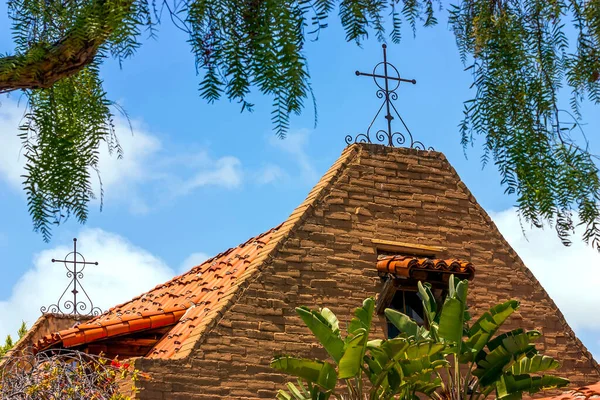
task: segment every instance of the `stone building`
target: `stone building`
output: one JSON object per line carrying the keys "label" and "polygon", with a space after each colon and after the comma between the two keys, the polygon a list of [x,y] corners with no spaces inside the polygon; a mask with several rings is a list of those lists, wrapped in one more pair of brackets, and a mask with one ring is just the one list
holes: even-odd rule
{"label": "stone building", "polygon": [[[165,283],[82,324],[43,337],[35,344],[38,350],[64,347],[134,359],[137,368],[150,374],[153,380],[142,383],[139,399],[251,399],[272,398],[288,379],[268,367],[272,356],[278,352],[310,357],[325,355],[294,311],[295,306],[330,307],[344,323],[349,320],[351,311],[366,297],[377,296],[379,303],[378,312],[392,303],[397,294],[414,299],[414,284],[417,279],[429,280],[436,284],[444,283],[451,272],[470,279],[470,307],[475,317],[491,306],[511,298],[519,299],[521,306],[508,322],[508,328],[520,327],[540,330],[544,335],[537,348],[562,362],[558,375],[569,378],[575,387],[600,380],[600,367],[574,333],[555,304],[504,238],[441,153],[368,144],[353,144],[347,148],[305,199],[282,224],[214,257]],[[374,334],[383,337],[388,326],[381,313]],[[382,283],[391,271],[394,278],[408,278],[396,286]],[[395,263],[393,270],[385,269],[391,259]]]}

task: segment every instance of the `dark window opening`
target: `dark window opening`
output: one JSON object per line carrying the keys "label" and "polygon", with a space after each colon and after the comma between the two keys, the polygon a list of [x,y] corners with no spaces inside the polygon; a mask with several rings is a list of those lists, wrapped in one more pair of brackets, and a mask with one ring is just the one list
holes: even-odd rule
{"label": "dark window opening", "polygon": [[[422,302],[417,293],[417,291],[411,290],[406,290],[398,289],[388,307],[389,308],[394,309],[408,316],[420,325],[425,325]],[[387,328],[388,338],[393,338],[399,335],[400,331],[391,322],[387,321]]]}

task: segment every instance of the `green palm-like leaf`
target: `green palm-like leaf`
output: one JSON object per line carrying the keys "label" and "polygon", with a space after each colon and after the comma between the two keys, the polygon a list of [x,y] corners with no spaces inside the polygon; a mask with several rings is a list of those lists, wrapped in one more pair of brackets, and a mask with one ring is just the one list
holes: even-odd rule
{"label": "green palm-like leaf", "polygon": [[452,274],[449,281],[449,292],[441,311],[438,332],[439,337],[443,339],[447,342],[453,343],[455,346],[452,351],[460,353],[461,344],[464,331],[464,325],[466,306],[466,301],[468,289],[468,280],[456,280]]}
{"label": "green palm-like leaf", "polygon": [[514,311],[518,309],[519,305],[519,302],[514,300],[508,300],[510,301],[496,305],[486,312],[473,324],[468,333],[468,338],[465,343],[470,352],[467,358],[471,362],[475,355],[481,351],[488,343],[491,337],[496,333],[498,329]]}
{"label": "green palm-like leaf", "polygon": [[521,359],[517,362],[512,365],[511,370],[512,375],[519,375],[532,373],[536,373],[545,371],[557,369],[561,364],[552,357],[535,354],[537,355],[530,357],[525,357]]}
{"label": "green palm-like leaf", "polygon": [[338,363],[343,355],[344,347],[344,342],[340,335],[338,320],[332,312],[325,308],[319,312],[310,310],[305,307],[297,307],[296,311],[306,325],[319,341],[331,357]]}
{"label": "green palm-like leaf", "polygon": [[284,373],[298,377],[327,390],[334,390],[337,380],[337,374],[334,366],[326,362],[315,360],[285,356],[280,356],[273,359],[271,363],[271,367]]}
{"label": "green palm-like leaf", "polygon": [[524,392],[535,393],[539,391],[563,387],[569,385],[569,380],[562,378],[550,375],[536,376],[532,376],[528,374],[514,375],[509,374],[501,378],[497,385],[498,399],[512,399]]}
{"label": "green palm-like leaf", "polygon": [[405,359],[412,360],[419,359],[422,357],[429,357],[439,353],[447,347],[442,343],[437,343],[428,341],[426,342],[421,342],[412,344],[406,349],[405,354],[406,354]]}
{"label": "green palm-like leaf", "polygon": [[437,313],[437,302],[431,290],[431,285],[427,283],[423,284],[419,280],[418,285],[418,289],[419,295],[422,301],[426,319],[427,319],[430,324],[433,322],[440,322],[436,321]]}
{"label": "green palm-like leaf", "polygon": [[438,331],[439,336],[447,342],[455,344],[456,346],[453,351],[457,352],[459,346],[462,340],[463,332],[465,304],[458,299],[448,297],[445,301],[441,311],[439,328]]}
{"label": "green palm-like leaf", "polygon": [[354,313],[354,317],[350,322],[348,326],[348,331],[349,335],[354,335],[360,330],[362,329],[366,332],[367,338],[371,328],[372,319],[375,307],[375,302],[373,298],[368,298],[363,301],[363,306],[355,309]]}
{"label": "green palm-like leaf", "polygon": [[484,351],[480,352],[477,357],[477,368],[473,371],[473,375],[478,377],[480,386],[484,387],[490,385],[499,380],[505,368],[513,361],[517,360],[524,355],[532,355],[536,352],[535,347],[531,342],[530,336],[522,331],[520,328],[499,336],[488,345],[490,352],[486,354]]}
{"label": "green palm-like leaf", "polygon": [[297,386],[291,382],[286,384],[289,393],[284,390],[279,390],[279,391],[276,397],[277,400],[326,400],[330,398],[331,394],[330,392],[322,392],[318,390],[318,387],[312,387],[312,393],[305,387],[301,379],[299,379],[297,385]]}
{"label": "green palm-like leaf", "polygon": [[360,330],[350,339],[346,343],[343,355],[339,362],[339,379],[347,379],[356,376],[360,371],[364,355],[368,337],[366,332],[364,330]]}
{"label": "green palm-like leaf", "polygon": [[387,319],[402,333],[406,334],[409,338],[411,337],[419,340],[419,327],[416,322],[406,315],[396,310],[392,309],[386,309],[384,312]]}

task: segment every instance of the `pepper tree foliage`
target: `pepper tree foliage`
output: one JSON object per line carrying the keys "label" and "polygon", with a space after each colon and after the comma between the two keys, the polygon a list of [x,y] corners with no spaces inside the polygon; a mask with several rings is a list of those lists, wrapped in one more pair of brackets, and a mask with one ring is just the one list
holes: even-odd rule
{"label": "pepper tree foliage", "polygon": [[[276,134],[283,139],[288,128],[290,115],[301,113],[307,100],[313,101],[307,62],[303,53],[305,40],[317,38],[332,14],[338,13],[348,41],[363,42],[371,34],[381,41],[400,42],[403,23],[415,31],[418,24],[433,26],[446,7],[449,11],[449,23],[465,66],[473,75],[474,98],[466,101],[460,130],[465,148],[481,135],[484,149],[483,163],[495,162],[507,192],[516,195],[520,216],[537,226],[550,222],[567,246],[576,222],[585,226],[584,240],[600,249],[600,182],[593,155],[588,151],[586,139],[576,141],[572,137],[581,124],[580,103],[585,100],[600,104],[600,0],[451,0],[447,5],[438,0],[220,0],[8,0],[16,48],[13,55],[0,56],[0,93],[23,90],[29,103],[21,133],[27,165],[24,184],[35,229],[48,241],[53,224],[72,214],[83,223],[87,218],[89,200],[95,196],[90,182],[98,171],[98,152],[101,145],[123,156],[113,128],[114,105],[103,90],[99,70],[103,60],[112,56],[121,62],[133,55],[144,35],[152,35],[164,14],[188,34],[200,77],[199,92],[209,103],[225,97],[240,104],[242,109],[253,109],[248,99],[252,88],[273,98],[272,119]],[[570,110],[561,110],[557,98],[562,87],[571,92]]]}

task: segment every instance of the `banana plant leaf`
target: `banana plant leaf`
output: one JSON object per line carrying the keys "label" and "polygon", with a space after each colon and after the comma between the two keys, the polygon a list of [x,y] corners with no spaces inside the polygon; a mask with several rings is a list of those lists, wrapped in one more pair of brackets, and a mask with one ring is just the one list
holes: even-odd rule
{"label": "banana plant leaf", "polygon": [[473,371],[473,375],[479,377],[480,386],[484,387],[490,385],[500,379],[504,369],[514,360],[517,361],[522,355],[532,355],[536,352],[535,347],[530,341],[529,335],[521,330],[520,328],[499,336],[492,341],[488,347],[493,350],[486,354],[483,350],[484,356],[478,355],[477,368]]}
{"label": "banana plant leaf", "polygon": [[305,324],[316,337],[327,352],[336,362],[339,362],[343,354],[344,346],[344,342],[341,337],[339,327],[339,322],[333,313],[328,309],[324,308],[320,312],[309,309],[305,307],[297,307],[296,311]]}
{"label": "banana plant leaf", "polygon": [[346,379],[357,376],[360,371],[365,352],[368,337],[366,332],[362,329],[358,329],[353,337],[346,342],[343,355],[339,362],[339,379]]}
{"label": "banana plant leaf", "polygon": [[409,342],[404,338],[399,337],[391,339],[382,342],[380,348],[385,354],[389,360],[397,360],[403,358],[407,348],[410,346]]}
{"label": "banana plant leaf", "polygon": [[432,380],[419,380],[412,383],[413,389],[417,392],[423,393],[427,395],[430,395],[441,386],[442,383],[440,378],[436,378]]}
{"label": "banana plant leaf", "polygon": [[506,302],[496,305],[482,315],[471,327],[468,332],[468,338],[465,343],[465,348],[469,350],[468,356],[466,361],[473,361],[474,357],[483,349],[500,327],[513,312],[517,310],[519,306],[519,302],[514,300],[510,300]]}
{"label": "banana plant leaf", "polygon": [[423,308],[427,319],[429,323],[434,322],[440,322],[436,320],[437,314],[437,302],[431,290],[431,285],[426,282],[424,286],[419,280],[418,285],[418,292],[423,304]]}
{"label": "banana plant leaf", "polygon": [[313,384],[317,385],[326,390],[333,390],[337,382],[337,374],[334,366],[328,363],[317,360],[313,360],[286,356],[280,356],[273,359],[271,363],[271,367],[287,374],[295,376]]}
{"label": "banana plant leaf", "polygon": [[300,379],[298,381],[298,387],[292,383],[287,383],[286,387],[287,386],[289,393],[284,390],[279,391],[276,397],[277,400],[325,400],[330,399],[331,393],[320,392],[317,387],[311,387],[312,393],[306,388]]}
{"label": "banana plant leaf", "polygon": [[420,335],[419,334],[419,327],[416,322],[406,315],[396,310],[392,309],[386,309],[384,312],[387,319],[402,333],[406,334],[407,337],[412,337],[418,340]]}
{"label": "banana plant leaf", "polygon": [[535,373],[557,369],[561,364],[553,358],[549,356],[545,356],[537,354],[531,357],[525,357],[521,359],[517,362],[512,365],[511,370],[511,374],[516,375]]}
{"label": "banana plant leaf", "polygon": [[566,386],[569,384],[569,380],[551,375],[533,376],[526,374],[517,375],[507,374],[501,378],[497,385],[497,393],[499,399],[504,399],[512,395],[525,392],[534,393],[543,390],[558,388]]}
{"label": "banana plant leaf", "polygon": [[367,338],[371,329],[372,318],[374,313],[375,306],[375,302],[373,298],[368,298],[363,301],[362,307],[355,308],[354,315],[348,326],[348,333],[350,336],[355,335],[358,330],[363,329],[366,333]]}
{"label": "banana plant leaf", "polygon": [[438,335],[447,342],[451,343],[455,345],[454,349],[449,349],[449,352],[458,352],[460,345],[462,342],[464,319],[465,304],[459,300],[460,299],[447,297],[441,311]]}
{"label": "banana plant leaf", "polygon": [[468,289],[468,281],[455,279],[454,275],[451,274],[449,284],[449,293],[444,303],[440,314],[440,318],[438,332],[439,337],[450,343],[453,343],[455,347],[447,350],[450,352],[455,352],[460,353],[464,328],[466,305],[466,300]]}
{"label": "banana plant leaf", "polygon": [[[449,365],[448,361],[444,359],[431,360],[430,356],[426,356],[416,360],[407,360],[400,363],[400,366],[406,379],[410,380],[411,382],[414,381],[413,376],[424,376],[431,373],[435,370]],[[430,378],[424,378],[428,381]]]}
{"label": "banana plant leaf", "polygon": [[419,359],[426,356],[432,356],[439,353],[447,347],[444,344],[427,341],[425,342],[420,342],[412,344],[406,349],[405,356],[406,360],[414,360]]}
{"label": "banana plant leaf", "polygon": [[[538,339],[542,335],[537,331],[529,331],[525,332],[522,328],[518,328],[500,335],[488,342],[487,347],[489,351],[493,351],[497,347],[500,345],[504,345],[509,344],[515,341],[531,343]],[[514,346],[518,346],[518,344],[514,344]]]}

